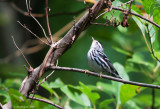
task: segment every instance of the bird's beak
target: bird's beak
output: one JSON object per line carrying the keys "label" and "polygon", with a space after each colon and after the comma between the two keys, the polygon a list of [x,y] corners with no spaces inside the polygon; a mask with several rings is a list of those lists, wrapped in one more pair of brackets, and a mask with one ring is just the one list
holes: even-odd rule
{"label": "bird's beak", "polygon": [[94,40],[94,38],[92,37],[93,42]]}

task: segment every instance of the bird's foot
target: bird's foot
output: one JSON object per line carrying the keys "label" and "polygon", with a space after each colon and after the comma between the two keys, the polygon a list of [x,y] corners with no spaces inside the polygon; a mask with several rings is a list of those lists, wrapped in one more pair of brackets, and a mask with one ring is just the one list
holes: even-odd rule
{"label": "bird's foot", "polygon": [[101,79],[103,74],[102,73],[101,71],[99,74],[100,79]]}
{"label": "bird's foot", "polygon": [[89,70],[85,70],[85,74],[88,74],[86,73],[90,71]]}

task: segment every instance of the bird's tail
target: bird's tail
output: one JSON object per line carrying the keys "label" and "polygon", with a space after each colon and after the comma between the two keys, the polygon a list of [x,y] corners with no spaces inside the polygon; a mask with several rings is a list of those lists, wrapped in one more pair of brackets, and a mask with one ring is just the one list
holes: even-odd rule
{"label": "bird's tail", "polygon": [[116,72],[112,72],[111,75],[114,77],[122,79],[119,75],[117,71]]}

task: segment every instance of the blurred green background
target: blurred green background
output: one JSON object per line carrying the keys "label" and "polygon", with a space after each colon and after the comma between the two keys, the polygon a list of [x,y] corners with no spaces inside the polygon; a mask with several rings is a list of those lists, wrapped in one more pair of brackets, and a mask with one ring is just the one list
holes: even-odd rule
{"label": "blurred green background", "polygon": [[[58,66],[67,67],[71,67],[91,70],[88,65],[87,58],[87,53],[92,42],[91,36],[102,43],[105,52],[110,60],[114,65],[117,70],[124,79],[139,82],[154,84],[159,84],[159,63],[150,53],[146,43],[150,46],[150,38],[153,45],[155,54],[159,59],[159,46],[158,29],[147,22],[134,16],[129,16],[128,22],[130,27],[122,27],[121,25],[117,27],[109,26],[91,25],[83,32],[74,44],[64,55],[60,57]],[[43,32],[33,18],[26,16],[18,11],[15,6],[24,11],[26,11],[25,0],[17,0],[7,1],[3,0],[0,4],[0,31],[1,35],[0,46],[0,80],[2,92],[0,96],[4,98],[0,102],[4,105],[9,99],[8,90],[12,88],[18,90],[22,81],[26,77],[27,73],[24,67],[25,61],[22,56],[14,56],[13,53],[17,50],[11,38],[13,35],[17,44],[21,49],[25,42],[35,39],[37,39],[16,22],[19,21],[27,26],[31,31],[35,33],[40,37],[44,37]],[[114,83],[109,80],[102,79],[84,74],[74,72],[57,71],[48,79],[46,84],[51,82],[56,83],[55,79],[64,83],[63,84],[72,86],[67,86],[86,94],[92,102],[91,106],[81,104],[73,98],[68,95],[66,88],[58,87],[54,90],[66,102],[67,96],[70,99],[69,106],[76,108],[96,108],[94,107],[105,109],[113,108],[134,109],[145,108],[149,109],[153,104],[153,89],[147,88],[133,87],[132,91],[135,93],[129,99],[123,102],[122,92],[117,95],[112,93],[109,89],[98,90],[98,86],[102,86],[103,82],[106,89],[108,84],[110,88],[118,90],[114,84],[120,84],[116,82]],[[85,11],[76,12],[80,10],[85,10],[86,6],[81,0],[49,0],[49,7],[51,10],[49,14],[66,12],[59,15],[54,15],[49,17],[51,31],[53,35],[59,31],[69,23],[72,27],[74,18],[76,18]],[[159,1],[153,0],[154,1],[144,0],[134,0],[132,7],[132,11],[148,17],[152,16],[153,21],[160,24],[159,20],[157,20],[157,16],[160,15],[158,6],[160,6]],[[41,44],[40,48],[42,49],[34,53],[27,53],[24,51],[25,56],[32,66],[35,68],[41,64],[47,51],[49,48],[47,45]],[[94,22],[106,23],[104,22],[109,21],[112,14],[118,21],[122,21],[124,14],[119,11],[113,11],[106,14]],[[32,13],[45,13],[45,0],[37,0],[35,1],[31,1]],[[65,106],[62,102],[63,100],[58,102],[53,99],[48,92],[52,93],[46,87],[49,85],[44,85],[39,89],[38,94],[47,98],[58,104],[62,104]],[[82,85],[84,84],[99,95],[99,100],[95,98],[96,104],[85,92],[80,89],[86,87]],[[157,100],[160,94],[158,90],[154,90],[155,94],[156,103],[154,104],[155,108],[159,109],[160,105],[159,101]],[[45,17],[37,18],[44,28],[47,34],[47,29]],[[122,3],[129,1],[127,0],[115,0],[113,3],[114,6],[118,6]],[[58,38],[62,38],[67,31],[61,31],[61,35],[55,36]],[[48,108],[52,106],[44,104],[44,107]],[[38,44],[36,43],[29,46],[29,47],[33,47]],[[43,77],[47,76],[51,72],[47,72]],[[127,9],[128,5],[121,7]],[[104,101],[106,98],[111,101]],[[34,104],[39,104],[35,100]],[[103,101],[106,106],[103,106],[102,100]],[[127,88],[131,86],[123,86]],[[123,93],[123,88],[120,88]],[[90,2],[89,5],[93,5]],[[54,86],[50,88],[55,88]],[[138,90],[138,92],[134,92]],[[37,105],[35,105],[37,109]]]}

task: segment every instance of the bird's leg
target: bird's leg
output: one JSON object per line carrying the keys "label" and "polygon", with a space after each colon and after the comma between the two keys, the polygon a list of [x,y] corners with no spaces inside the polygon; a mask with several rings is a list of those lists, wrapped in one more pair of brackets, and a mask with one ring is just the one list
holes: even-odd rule
{"label": "bird's leg", "polygon": [[103,73],[101,71],[99,74],[100,80],[102,77]]}

